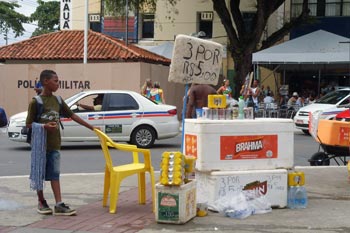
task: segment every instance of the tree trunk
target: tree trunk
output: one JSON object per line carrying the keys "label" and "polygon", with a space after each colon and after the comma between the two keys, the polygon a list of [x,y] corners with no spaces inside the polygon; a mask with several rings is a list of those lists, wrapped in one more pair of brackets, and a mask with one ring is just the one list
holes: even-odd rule
{"label": "tree trunk", "polygon": [[252,62],[252,53],[248,53],[246,52],[238,55],[233,52],[230,53],[233,55],[231,55],[234,61],[234,68],[236,72],[235,73],[234,81],[236,85],[235,86],[234,97],[237,98],[240,96],[240,92],[241,88],[245,81],[246,76],[250,73],[249,72],[253,71]]}

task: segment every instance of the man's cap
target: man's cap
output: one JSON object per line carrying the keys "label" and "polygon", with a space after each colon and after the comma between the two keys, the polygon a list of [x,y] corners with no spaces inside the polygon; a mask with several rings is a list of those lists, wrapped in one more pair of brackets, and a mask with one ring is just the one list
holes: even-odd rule
{"label": "man's cap", "polygon": [[298,96],[298,93],[297,92],[293,92],[293,96]]}

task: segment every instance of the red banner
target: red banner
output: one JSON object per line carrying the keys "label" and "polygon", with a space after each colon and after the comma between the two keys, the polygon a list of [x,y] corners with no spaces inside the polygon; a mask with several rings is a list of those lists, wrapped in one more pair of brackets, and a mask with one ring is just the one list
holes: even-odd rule
{"label": "red banner", "polygon": [[278,158],[278,135],[256,135],[252,136],[248,135],[246,136],[220,136],[220,159],[223,160],[248,159],[263,159]]}

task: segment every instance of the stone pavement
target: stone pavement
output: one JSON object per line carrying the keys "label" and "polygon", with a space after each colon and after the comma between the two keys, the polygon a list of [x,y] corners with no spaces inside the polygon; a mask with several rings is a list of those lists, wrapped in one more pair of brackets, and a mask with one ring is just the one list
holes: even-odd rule
{"label": "stone pavement", "polygon": [[[135,232],[148,233],[161,231],[166,233],[177,232],[269,232],[284,233],[288,232],[303,233],[329,233],[350,232],[350,185],[347,180],[347,171],[345,166],[337,167],[301,167],[297,169],[305,172],[306,180],[306,188],[308,192],[309,202],[308,208],[299,210],[283,209],[273,209],[272,213],[250,216],[243,220],[231,219],[212,212],[206,217],[197,217],[183,225],[160,224],[156,222],[151,209],[150,189],[147,190],[147,205],[137,205],[137,181],[136,177],[127,178],[122,184],[121,193],[119,197],[117,214],[109,214],[108,209],[102,207],[103,174],[78,174],[62,175],[62,185],[63,200],[78,210],[77,216],[68,217],[64,216],[43,216],[36,213],[36,196],[34,192],[29,190],[28,177],[0,177],[0,233],[68,233],[75,232],[79,233],[88,232]],[[53,204],[53,198],[49,185],[45,190],[49,204]]]}

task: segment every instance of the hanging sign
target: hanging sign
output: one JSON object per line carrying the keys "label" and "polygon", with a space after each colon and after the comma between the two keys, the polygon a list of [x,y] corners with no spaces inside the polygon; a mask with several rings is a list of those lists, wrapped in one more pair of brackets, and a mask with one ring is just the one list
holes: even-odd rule
{"label": "hanging sign", "polygon": [[60,7],[60,30],[68,30],[72,29],[72,0],[61,0]]}
{"label": "hanging sign", "polygon": [[174,49],[168,80],[172,82],[187,84],[191,83],[216,85],[218,81],[222,62],[223,46],[219,43],[184,35],[178,35],[175,40]]}

